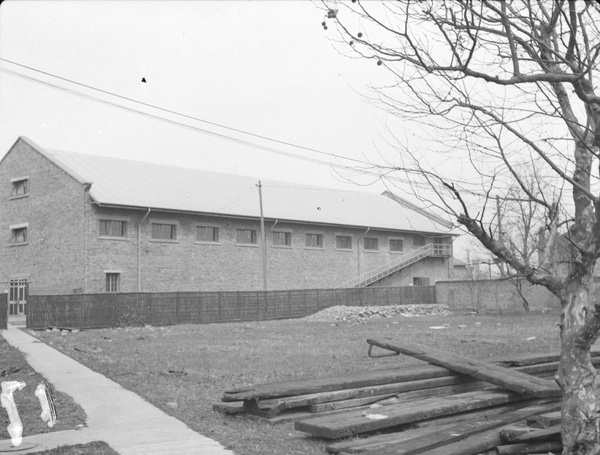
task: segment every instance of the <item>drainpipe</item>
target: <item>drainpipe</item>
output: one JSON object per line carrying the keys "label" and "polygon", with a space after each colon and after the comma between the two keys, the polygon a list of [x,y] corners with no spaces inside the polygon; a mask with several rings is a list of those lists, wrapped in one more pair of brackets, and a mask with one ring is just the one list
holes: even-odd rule
{"label": "drainpipe", "polygon": [[360,252],[360,246],[361,242],[370,230],[370,227],[367,227],[367,229],[363,234],[358,241],[357,248],[357,256],[358,262],[357,260],[358,266],[358,277],[360,280],[361,272]]}
{"label": "drainpipe", "polygon": [[268,287],[268,264],[266,239],[266,235],[264,221],[263,208],[262,189],[262,185],[259,179],[258,185],[260,212],[260,223],[262,242],[262,255],[263,277],[263,291],[267,291]]}
{"label": "drainpipe", "polygon": [[91,204],[89,192],[92,184],[87,182],[83,184],[84,191],[83,198],[83,233],[83,273],[82,292],[86,293],[88,290],[87,284],[88,280],[87,272],[88,274],[88,256],[89,258],[88,249],[88,217],[92,217]]}
{"label": "drainpipe", "polygon": [[151,208],[148,208],[148,210],[138,226],[138,292],[141,292],[141,227],[143,223],[151,212]]}

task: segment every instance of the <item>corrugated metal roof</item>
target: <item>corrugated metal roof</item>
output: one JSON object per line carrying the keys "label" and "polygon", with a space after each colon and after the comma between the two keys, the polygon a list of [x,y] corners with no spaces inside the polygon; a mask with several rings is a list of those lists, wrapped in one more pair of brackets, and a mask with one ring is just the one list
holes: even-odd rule
{"label": "corrugated metal roof", "polygon": [[[51,159],[80,181],[91,182],[90,193],[95,202],[104,205],[113,205],[175,211],[205,213],[243,217],[260,217],[260,212],[257,179],[249,177],[84,154],[51,150],[45,150]],[[386,196],[372,193],[326,188],[262,179],[264,218],[283,220],[385,229],[443,234],[451,234],[448,228],[409,208],[403,206]]]}

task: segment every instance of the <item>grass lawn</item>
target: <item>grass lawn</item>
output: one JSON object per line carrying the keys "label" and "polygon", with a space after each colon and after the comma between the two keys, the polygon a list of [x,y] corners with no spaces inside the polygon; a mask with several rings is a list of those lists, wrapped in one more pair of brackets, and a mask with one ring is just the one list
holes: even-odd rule
{"label": "grass lawn", "polygon": [[41,452],[37,452],[37,455],[120,455],[111,448],[108,444],[98,441],[87,443],[68,446],[64,446]]}
{"label": "grass lawn", "polygon": [[[405,317],[372,320],[364,324],[348,322],[334,323],[297,320],[138,328],[90,330],[65,335],[49,332],[31,332],[45,342],[138,394],[167,413],[183,421],[191,428],[222,443],[240,455],[323,454],[326,442],[295,431],[291,423],[273,426],[241,416],[235,417],[223,416],[212,411],[212,405],[219,401],[223,391],[255,384],[305,378],[336,375],[423,363],[405,356],[399,356],[373,359],[367,356],[366,338],[381,339],[388,336],[420,343],[483,359],[522,353],[555,351],[559,349],[558,314],[538,314],[495,315],[469,315]],[[441,326],[445,329],[430,329]]]}
{"label": "grass lawn", "polygon": [[[0,337],[0,381],[17,381],[26,383],[26,387],[19,391],[15,391],[13,395],[23,427],[23,436],[41,433],[73,429],[78,425],[85,425],[86,415],[82,408],[69,396],[59,392],[55,392],[55,407],[57,414],[57,423],[50,429],[40,416],[42,410],[38,399],[34,394],[37,386],[44,378],[32,369],[26,361],[21,352],[9,345],[4,338]],[[10,422],[7,414],[4,408],[0,408],[0,440],[11,439],[6,428]]]}

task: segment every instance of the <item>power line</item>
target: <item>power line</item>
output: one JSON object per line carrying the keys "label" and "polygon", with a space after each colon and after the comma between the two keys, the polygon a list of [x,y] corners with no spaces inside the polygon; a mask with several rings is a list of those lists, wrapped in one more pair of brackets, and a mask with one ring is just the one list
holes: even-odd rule
{"label": "power line", "polygon": [[[1,72],[87,99],[98,102],[159,121],[186,128],[221,139],[291,158],[352,172],[358,174],[372,176],[379,180],[387,180],[407,184],[414,184],[407,179],[389,175],[390,171],[398,170],[393,167],[382,167],[368,162],[307,147],[276,139],[220,124],[140,101],[47,72],[25,65],[0,57],[1,61],[81,87],[146,107],[238,133],[280,144],[324,155],[339,160],[346,160],[357,164],[357,166],[346,165],[300,155],[217,132],[202,128],[123,105],[69,88],[57,85],[49,81],[45,81],[16,71],[0,67]],[[386,170],[385,174],[382,169]]]}
{"label": "power line", "polygon": [[[221,128],[276,143],[324,155],[338,159],[342,159],[364,165],[369,165],[366,162],[352,158],[334,154],[276,139],[266,136],[253,133],[196,117],[144,102],[85,84],[22,64],[0,57],[0,60],[26,69],[82,87],[130,102],[171,114]],[[42,81],[20,73],[0,68],[0,70],[10,74],[64,90],[74,94],[72,90],[63,88],[46,81]],[[114,105],[114,104],[94,97],[83,95],[90,99]],[[131,109],[134,112],[141,113],[141,112]],[[205,130],[199,129],[204,132],[211,133]],[[218,133],[213,134],[221,136]]]}
{"label": "power line", "polygon": [[146,112],[105,100],[67,88],[55,85],[47,81],[43,81],[23,74],[2,68],[0,68],[2,72],[63,91],[76,96],[103,103],[108,105],[114,107],[167,123],[183,127],[222,139],[269,152],[305,161],[340,169],[370,174],[375,174],[371,172],[359,171],[355,168],[347,165],[333,163],[318,159],[299,155],[252,142],[212,131],[170,119],[162,117]]}

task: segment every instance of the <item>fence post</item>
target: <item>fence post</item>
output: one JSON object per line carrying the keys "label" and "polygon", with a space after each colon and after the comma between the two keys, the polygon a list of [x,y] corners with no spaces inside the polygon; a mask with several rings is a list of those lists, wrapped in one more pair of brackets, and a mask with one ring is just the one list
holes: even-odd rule
{"label": "fence post", "polygon": [[199,293],[198,295],[196,316],[196,320],[199,324],[204,322],[202,294]]}
{"label": "fence post", "polygon": [[264,319],[267,320],[269,319],[269,313],[268,306],[269,302],[268,297],[269,292],[264,292]]}
{"label": "fence post", "polygon": [[[256,321],[258,322],[260,319],[260,304],[259,291],[256,291]],[[265,292],[266,294],[266,291],[262,291]]]}
{"label": "fence post", "polygon": [[[8,295],[5,293],[0,293],[0,329],[7,329],[8,311]],[[29,318],[30,310],[30,305],[26,304],[25,310],[26,318],[26,328],[30,328]]]}
{"label": "fence post", "polygon": [[306,290],[303,290],[304,294],[304,316],[307,316],[307,296],[308,290],[304,289]]}
{"label": "fence post", "polygon": [[237,317],[238,321],[241,320],[241,316],[240,299],[240,291],[237,291],[236,294],[237,312]]}
{"label": "fence post", "polygon": [[218,295],[218,308],[219,322],[222,322],[222,317],[221,298],[222,292],[219,292]]}
{"label": "fence post", "polygon": [[148,300],[147,307],[149,311],[148,314],[148,319],[152,321],[152,317],[153,313],[152,308],[153,300],[150,294],[148,294]]}

